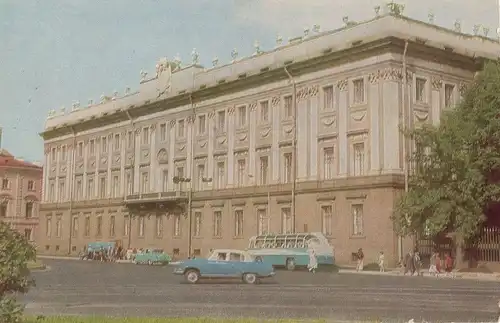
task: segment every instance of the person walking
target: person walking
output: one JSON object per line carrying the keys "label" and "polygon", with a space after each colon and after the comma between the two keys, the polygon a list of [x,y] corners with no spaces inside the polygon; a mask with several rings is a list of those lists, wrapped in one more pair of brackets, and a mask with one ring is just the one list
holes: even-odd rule
{"label": "person walking", "polygon": [[362,248],[359,248],[357,254],[357,265],[356,270],[357,272],[362,271],[363,271],[364,267],[364,254]]}
{"label": "person walking", "polygon": [[318,266],[316,254],[314,249],[313,248],[309,248],[308,250],[309,258],[308,270],[311,272],[315,273]]}
{"label": "person walking", "polygon": [[410,250],[406,256],[405,255],[404,264],[404,275],[408,274],[409,272],[412,277],[415,272],[415,266],[413,250]]}
{"label": "person walking", "polygon": [[415,250],[414,255],[414,263],[415,271],[418,277],[421,273],[421,268],[422,264],[419,252],[417,251],[419,250]]}
{"label": "person walking", "polygon": [[378,260],[379,270],[381,272],[385,272],[385,259],[384,252],[382,251],[380,251]]}
{"label": "person walking", "polygon": [[445,271],[447,276],[453,277],[453,260],[450,254],[449,253],[445,253],[445,261],[444,259]]}

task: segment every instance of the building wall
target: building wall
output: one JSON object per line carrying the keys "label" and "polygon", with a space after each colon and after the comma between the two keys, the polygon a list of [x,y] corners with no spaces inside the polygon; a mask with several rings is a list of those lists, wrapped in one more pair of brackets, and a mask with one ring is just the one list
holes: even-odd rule
{"label": "building wall", "polygon": [[0,220],[10,223],[11,227],[23,234],[31,241],[35,241],[38,237],[37,226],[38,226],[42,184],[42,169],[32,169],[12,167],[0,167],[0,207],[5,206],[5,216],[2,215],[3,210],[0,210]]}
{"label": "building wall", "polygon": [[[208,100],[193,107],[185,106],[125,123],[95,129],[78,134],[75,138],[62,138],[46,142],[46,161],[43,220],[41,226],[54,226],[60,216],[61,237],[44,235],[39,236],[41,252],[60,253],[79,250],[86,242],[106,238],[104,228],[102,237],[75,237],[70,244],[67,232],[71,213],[78,213],[79,221],[87,214],[92,218],[103,213],[103,228],[108,224],[109,210],[116,211],[117,229],[121,226],[126,212],[120,207],[122,198],[132,194],[179,190],[179,186],[173,184],[173,178],[182,168],[182,176],[193,179],[182,188],[194,190],[193,212],[202,210],[204,238],[193,237],[192,248],[204,252],[212,247],[245,247],[250,236],[257,234],[256,207],[251,196],[245,196],[245,191],[277,189],[271,198],[272,231],[280,231],[281,205],[289,205],[292,201],[279,199],[290,195],[293,172],[286,155],[292,153],[295,124],[293,113],[288,113],[287,97],[293,94],[290,81],[280,81]],[[362,246],[370,259],[382,250],[395,261],[397,245],[390,218],[397,191],[402,188],[403,139],[399,129],[405,98],[410,106],[407,115],[409,125],[439,122],[439,116],[444,107],[458,101],[463,83],[472,79],[473,72],[412,56],[407,58],[406,89],[403,84],[402,55],[389,51],[380,55],[352,60],[348,63],[301,76],[295,79],[297,86],[297,158],[296,173],[299,187],[314,186],[315,190],[297,189],[295,231],[328,231],[322,224],[321,205],[330,203],[334,209],[331,239],[341,262],[349,262],[351,252]],[[186,254],[186,219],[181,214],[182,238],[172,237],[174,215],[165,216],[163,239],[153,238],[156,215],[145,220],[145,238],[131,235],[131,247],[162,246],[167,250],[179,249],[180,254]],[[224,228],[231,228],[235,202],[244,210],[245,226],[243,237],[235,237],[230,230],[224,229],[223,237],[210,237],[208,223],[215,207],[223,212]],[[362,234],[353,237],[353,205],[363,205]],[[268,156],[268,167],[265,172],[260,163],[263,156]],[[330,193],[330,202],[325,202],[316,195]],[[225,192],[231,192],[231,198],[222,198]],[[263,117],[266,105],[268,110],[268,119]],[[136,227],[138,218],[133,218],[132,228]],[[261,178],[262,172],[268,174],[266,181]],[[201,177],[212,180],[207,182],[198,181]],[[234,201],[237,195],[242,194],[241,201]],[[327,156],[333,150],[333,159]]]}

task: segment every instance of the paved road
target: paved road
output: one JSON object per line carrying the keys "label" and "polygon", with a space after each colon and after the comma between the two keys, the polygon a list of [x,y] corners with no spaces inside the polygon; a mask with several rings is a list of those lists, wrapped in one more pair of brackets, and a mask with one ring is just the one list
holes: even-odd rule
{"label": "paved road", "polygon": [[28,314],[81,314],[141,316],[172,316],[255,317],[278,318],[282,317],[301,318],[327,318],[352,321],[381,319],[395,321],[424,319],[430,321],[491,321],[497,318],[497,303],[500,298],[500,283],[462,280],[351,274],[316,273],[279,271],[274,279],[261,285],[253,286],[229,282],[203,283],[195,285],[184,284],[181,278],[171,275],[172,267],[158,267],[61,260],[48,260],[44,262],[52,268],[48,271],[34,273],[38,285],[25,298]]}

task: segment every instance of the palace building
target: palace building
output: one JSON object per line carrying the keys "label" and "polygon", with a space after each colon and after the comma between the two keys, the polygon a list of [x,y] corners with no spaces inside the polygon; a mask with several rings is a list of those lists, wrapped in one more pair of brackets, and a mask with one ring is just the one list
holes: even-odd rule
{"label": "palace building", "polygon": [[194,51],[192,64],[182,67],[179,60],[160,60],[153,76],[143,72],[138,91],[101,97],[101,102],[84,107],[74,103],[72,111],[51,112],[42,135],[45,145],[43,201],[40,214],[39,252],[47,254],[76,254],[87,242],[120,240],[126,248],[161,248],[177,257],[205,254],[212,248],[247,248],[249,237],[268,232],[323,232],[334,246],[338,263],[348,263],[357,248],[363,248],[367,259],[377,259],[378,252],[383,250],[392,265],[413,243],[396,235],[390,218],[396,199],[405,187],[406,155],[412,152],[412,146],[401,133],[400,127],[439,122],[440,112],[458,102],[463,91],[480,67],[481,59],[496,58],[500,50],[498,42],[478,34],[470,35],[462,33],[458,24],[451,30],[401,16],[395,11],[361,23],[350,23],[338,30],[321,33],[317,27],[284,45],[279,38],[275,50],[262,51],[257,47],[253,56],[240,58],[234,50],[232,63],[205,68],[198,64],[198,54]]}

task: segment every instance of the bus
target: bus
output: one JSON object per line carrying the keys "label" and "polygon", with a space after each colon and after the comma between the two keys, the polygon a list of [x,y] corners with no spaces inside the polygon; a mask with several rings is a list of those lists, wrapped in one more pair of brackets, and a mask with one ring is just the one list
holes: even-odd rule
{"label": "bus", "polygon": [[312,248],[316,253],[318,268],[322,267],[333,266],[335,262],[334,248],[330,244],[327,238],[320,232],[311,232],[308,233],[271,234],[255,236],[251,237],[249,241],[248,252],[257,258],[259,258],[263,261],[271,263],[275,267],[284,267],[288,270],[294,270],[302,267],[307,267],[309,260],[308,248]]}

